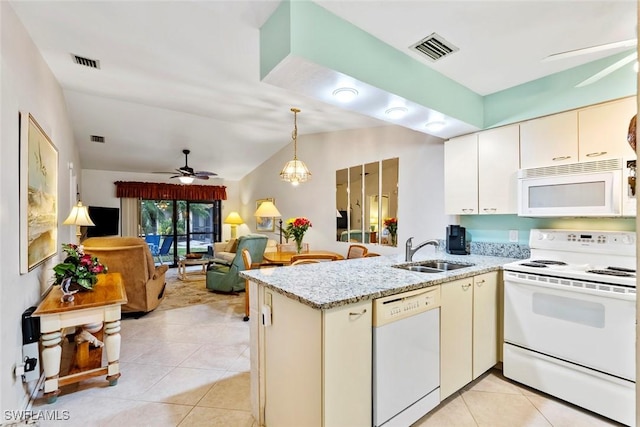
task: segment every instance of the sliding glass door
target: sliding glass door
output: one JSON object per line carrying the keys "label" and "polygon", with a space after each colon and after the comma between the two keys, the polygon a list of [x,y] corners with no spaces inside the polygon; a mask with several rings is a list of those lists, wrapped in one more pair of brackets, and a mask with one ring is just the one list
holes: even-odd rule
{"label": "sliding glass door", "polygon": [[169,262],[177,265],[178,258],[188,253],[206,253],[208,246],[221,239],[221,201],[213,201],[157,200],[142,200],[140,208],[141,216],[140,221],[141,235],[148,243],[156,261]]}

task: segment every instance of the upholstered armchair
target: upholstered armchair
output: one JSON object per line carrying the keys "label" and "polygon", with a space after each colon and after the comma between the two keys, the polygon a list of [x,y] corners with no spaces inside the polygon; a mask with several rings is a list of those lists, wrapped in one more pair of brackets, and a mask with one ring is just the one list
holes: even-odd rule
{"label": "upholstered armchair", "polygon": [[124,283],[128,300],[127,304],[122,306],[122,312],[148,312],[154,310],[160,303],[164,297],[166,265],[156,267],[149,247],[143,238],[131,237],[92,237],[82,242],[85,252],[98,257],[102,263],[108,267],[108,271],[121,273]]}
{"label": "upholstered armchair", "polygon": [[230,265],[215,263],[215,260],[209,265],[206,277],[206,287],[212,291],[225,292],[238,292],[245,290],[245,280],[239,276],[239,272],[245,270],[242,254],[243,249],[248,249],[253,263],[261,263],[263,259],[263,255],[267,244],[267,237],[262,235],[249,234],[238,238],[237,243],[238,243],[236,253]]}

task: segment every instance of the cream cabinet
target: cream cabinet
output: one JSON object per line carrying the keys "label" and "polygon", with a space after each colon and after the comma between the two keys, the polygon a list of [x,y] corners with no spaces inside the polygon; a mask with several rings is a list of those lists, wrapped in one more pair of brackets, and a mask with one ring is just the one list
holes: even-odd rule
{"label": "cream cabinet", "polygon": [[497,271],[441,284],[441,401],[452,394],[495,365],[498,359],[498,284],[499,276]]}
{"label": "cream cabinet", "polygon": [[261,367],[257,385],[261,401],[257,406],[264,412],[257,417],[268,427],[275,426],[342,426],[371,425],[371,395],[372,313],[371,300],[327,310],[318,310],[267,289],[259,287],[261,305],[270,307],[271,315],[269,324],[258,328],[263,349],[259,363]]}
{"label": "cream cabinet", "polygon": [[478,214],[517,214],[517,188],[518,180],[517,176],[520,163],[519,138],[519,125],[511,125],[478,133]]}
{"label": "cream cabinet", "polygon": [[477,134],[472,134],[454,138],[445,142],[444,149],[445,171],[444,189],[445,187],[445,213],[450,215],[463,214],[478,214],[478,153]]}
{"label": "cream cabinet", "polygon": [[593,106],[578,111],[579,147],[579,161],[592,161],[621,158],[625,159],[630,158],[635,159],[636,154],[627,142],[627,135],[630,121],[637,111],[636,97],[629,97],[621,100]]}
{"label": "cream cabinet", "polygon": [[574,163],[578,162],[578,129],[577,110],[557,114],[520,123],[520,145],[521,167],[525,169]]}
{"label": "cream cabinet", "polygon": [[520,159],[519,146],[519,125],[512,125],[450,139],[445,142],[445,213],[452,215],[491,214],[510,214],[517,213],[517,174]]}

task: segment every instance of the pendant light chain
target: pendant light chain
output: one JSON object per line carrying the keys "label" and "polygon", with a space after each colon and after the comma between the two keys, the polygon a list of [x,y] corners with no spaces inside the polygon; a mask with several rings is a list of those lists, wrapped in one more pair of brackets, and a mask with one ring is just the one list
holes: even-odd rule
{"label": "pendant light chain", "polygon": [[291,108],[291,110],[294,114],[294,128],[292,132],[292,137],[294,145],[294,156],[293,161],[297,160],[297,113],[301,111],[300,110],[296,108]]}

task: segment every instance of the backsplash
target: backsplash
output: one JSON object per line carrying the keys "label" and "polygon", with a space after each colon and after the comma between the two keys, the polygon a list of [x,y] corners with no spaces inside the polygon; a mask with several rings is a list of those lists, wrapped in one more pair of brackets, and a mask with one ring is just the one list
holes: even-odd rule
{"label": "backsplash", "polygon": [[482,242],[470,242],[468,250],[469,250],[471,254],[477,255],[496,256],[514,258],[525,259],[530,257],[530,249],[528,245],[516,243],[504,243]]}

